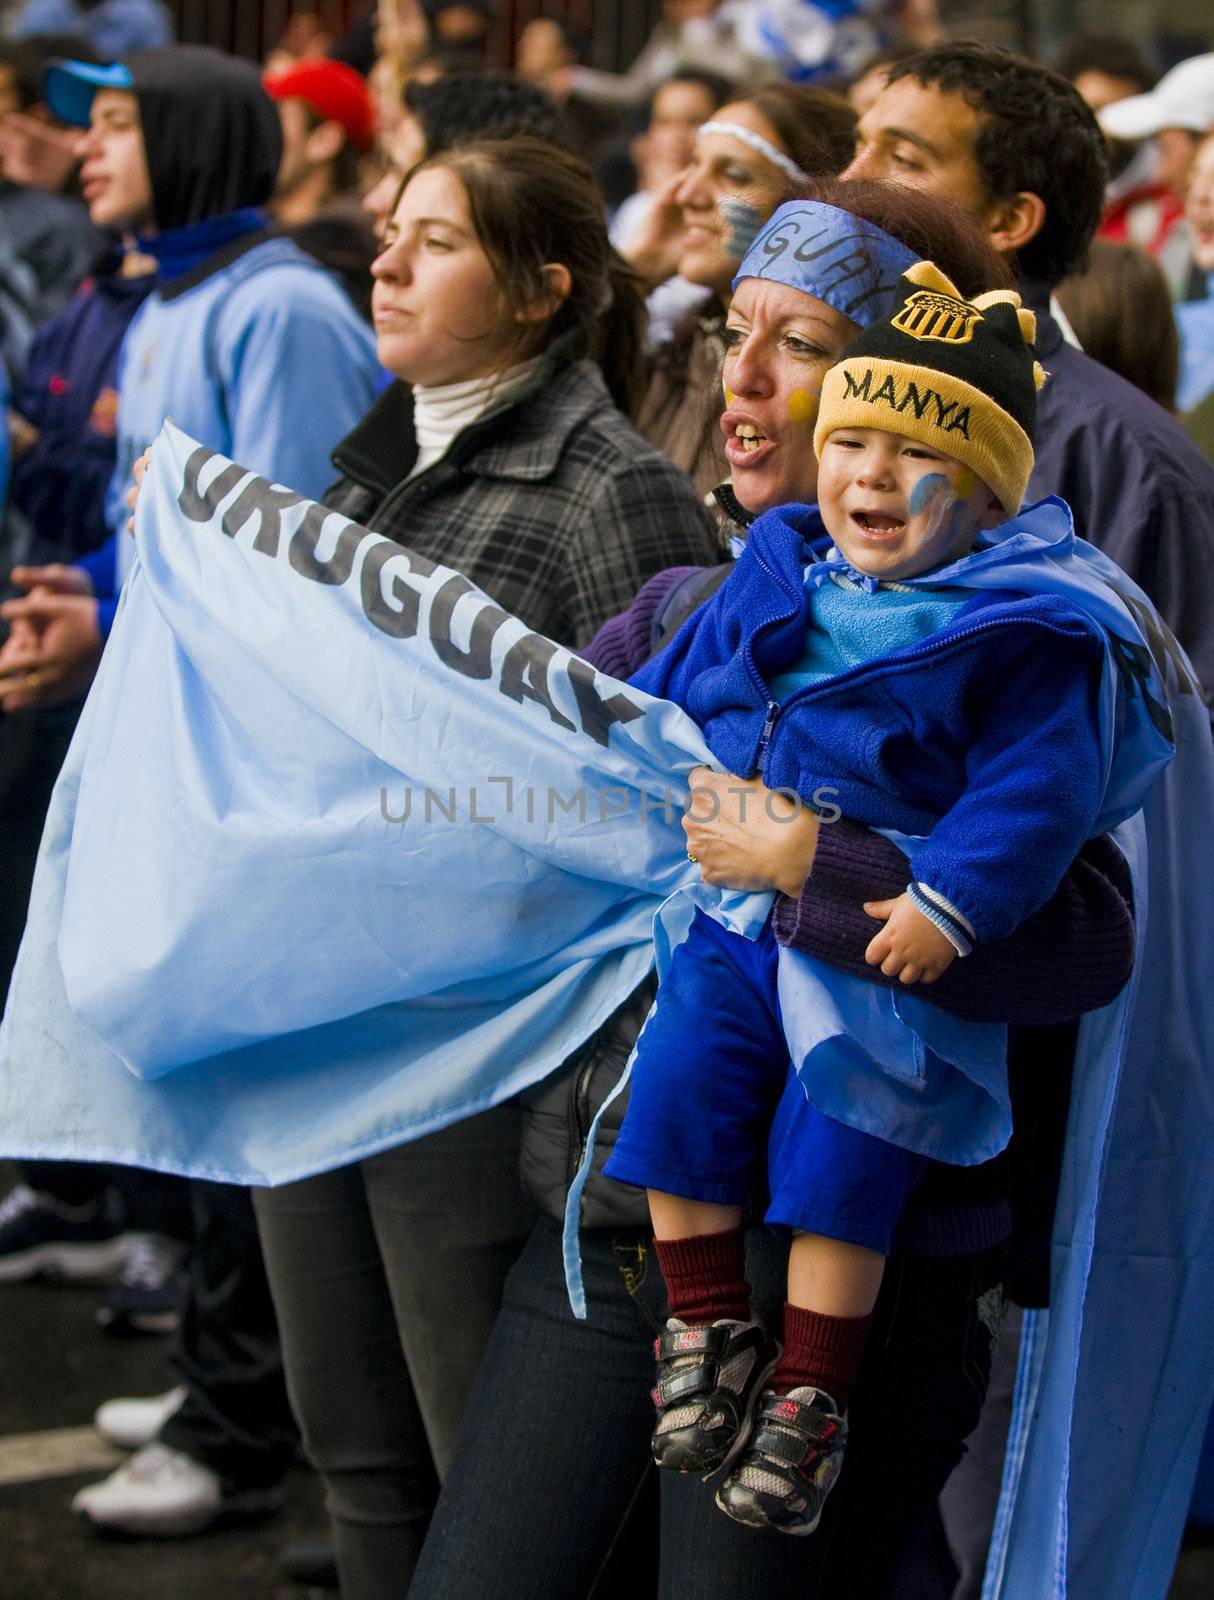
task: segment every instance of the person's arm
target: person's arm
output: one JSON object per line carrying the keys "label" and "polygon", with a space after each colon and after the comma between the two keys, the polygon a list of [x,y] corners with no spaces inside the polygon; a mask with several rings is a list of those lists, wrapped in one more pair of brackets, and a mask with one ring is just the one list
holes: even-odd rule
{"label": "person's arm", "polygon": [[563,78],[568,91],[572,96],[594,103],[623,107],[639,105],[645,101],[655,88],[674,68],[676,62],[668,27],[660,23],[625,73],[617,74],[581,66],[569,68]]}
{"label": "person's arm", "polygon": [[772,925],[779,942],[872,983],[922,996],[963,1019],[1033,1027],[1057,1024],[1110,1003],[1129,980],[1134,958],[1135,931],[1129,868],[1118,847],[1105,837],[1086,842],[1050,899],[1005,939],[980,945],[931,984],[904,985],[866,962],[865,951],[879,925],[863,907],[901,894],[910,878],[908,857],[881,835],[843,818],[819,828],[811,868],[799,896],[778,895]]}
{"label": "person's arm", "polygon": [[653,634],[656,620],[673,591],[686,579],[704,568],[684,566],[667,568],[657,573],[642,586],[626,609],[603,623],[589,643],[578,651],[579,655],[601,671],[619,679],[625,679],[640,668],[653,652]]}
{"label": "person's arm", "polygon": [[979,946],[930,985],[903,985],[866,961],[865,952],[880,924],[864,908],[902,893],[911,874],[908,857],[883,836],[845,818],[822,817],[768,790],[759,779],[745,781],[701,768],[691,774],[692,806],[684,822],[689,851],[698,858],[705,882],[722,887],[777,891],[772,924],[779,942],[871,983],[924,997],[966,1020],[1004,1022],[1018,1026],[1050,1026],[1099,1008],[1113,1000],[1130,977],[1136,946],[1129,866],[1109,839],[1088,840],[1068,869],[1055,893],[1008,938]]}

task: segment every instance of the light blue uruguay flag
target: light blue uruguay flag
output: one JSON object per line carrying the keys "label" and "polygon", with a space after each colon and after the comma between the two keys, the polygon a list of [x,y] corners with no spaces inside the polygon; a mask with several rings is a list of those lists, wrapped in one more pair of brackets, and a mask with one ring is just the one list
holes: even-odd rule
{"label": "light blue uruguay flag", "polygon": [[[138,513],[137,559],[122,610],[53,801],[0,1045],[0,1151],[10,1155],[108,1159],[248,1183],[285,1182],[416,1136],[504,1099],[564,1060],[651,966],[653,911],[672,892],[698,892],[678,824],[684,774],[708,755],[698,731],[679,710],[606,678],[502,612],[465,580],[200,448],[169,426],[156,447]],[[1004,1600],[1163,1600],[1214,1387],[1214,1038],[1207,928],[1214,893],[1214,750],[1189,668],[1140,592],[1094,552],[1092,584],[1110,584],[1109,635],[1127,615],[1125,672],[1142,686],[1178,752],[1141,811],[1114,831],[1132,869],[1139,945],[1133,981],[1116,1003],[1083,1021],[1057,1226],[1052,1313],[1031,1327],[987,1592]],[[732,896],[714,908],[738,932],[756,932],[768,897]]]}
{"label": "light blue uruguay flag", "polygon": [[[680,827],[684,773],[709,756],[696,726],[676,708],[625,688],[509,617],[462,577],[228,462],[166,425],[139,501],[136,568],[52,803],[4,1031],[0,1082],[0,1145],[8,1155],[92,1157],[258,1185],[293,1180],[419,1135],[499,1102],[554,1069],[649,971],[653,908],[692,873]],[[744,927],[762,921],[767,898],[735,896]]]}

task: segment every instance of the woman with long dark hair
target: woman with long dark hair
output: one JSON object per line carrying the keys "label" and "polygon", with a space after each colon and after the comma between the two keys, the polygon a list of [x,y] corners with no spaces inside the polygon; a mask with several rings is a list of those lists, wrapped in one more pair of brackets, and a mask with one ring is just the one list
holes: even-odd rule
{"label": "woman with long dark hair", "polygon": [[[551,145],[520,139],[466,144],[423,162],[404,181],[375,269],[374,312],[380,359],[399,378],[333,455],[344,476],[325,503],[354,520],[458,570],[533,629],[563,644],[581,646],[661,568],[713,559],[714,535],[687,479],[641,439],[620,412],[633,402],[643,336],[643,305],[634,279],[609,250],[600,200],[585,166]],[[533,1221],[519,1178],[519,1109],[508,1104],[340,1169],[257,1195],[257,1211],[281,1329],[289,1385],[310,1456],[324,1480],[346,1600],[403,1594],[448,1461],[465,1398],[498,1306],[501,1283]]]}

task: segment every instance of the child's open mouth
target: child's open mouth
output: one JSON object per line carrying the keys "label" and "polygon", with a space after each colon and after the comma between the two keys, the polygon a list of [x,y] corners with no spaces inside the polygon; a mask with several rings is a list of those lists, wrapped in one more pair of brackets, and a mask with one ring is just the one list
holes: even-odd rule
{"label": "child's open mouth", "polygon": [[867,533],[890,533],[905,527],[904,519],[872,512],[857,511],[851,514],[853,521]]}

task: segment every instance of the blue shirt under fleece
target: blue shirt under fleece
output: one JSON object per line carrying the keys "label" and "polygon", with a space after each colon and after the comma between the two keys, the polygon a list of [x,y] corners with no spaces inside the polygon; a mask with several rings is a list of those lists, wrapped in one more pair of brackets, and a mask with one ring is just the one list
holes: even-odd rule
{"label": "blue shirt under fleece", "polygon": [[380,379],[373,336],[335,280],[289,240],[254,232],[225,245],[208,262],[159,287],[144,304],[129,328],[118,363],[118,461],[107,499],[106,520],[113,534],[107,544],[79,563],[90,575],[99,599],[99,627],[108,635],[133,544],[124,533],[134,463],[158,434],[167,416],[195,439],[257,473],[313,499],[319,497],[336,476],[329,453],[371,406]]}
{"label": "blue shirt under fleece", "polygon": [[833,573],[829,581],[821,585],[807,584],[810,613],[806,629],[804,653],[795,666],[774,676],[770,684],[772,698],[781,703],[800,689],[920,642],[944,627],[954,613],[972,600],[972,593],[956,587],[918,588],[883,582],[871,586],[862,584],[841,573]]}

